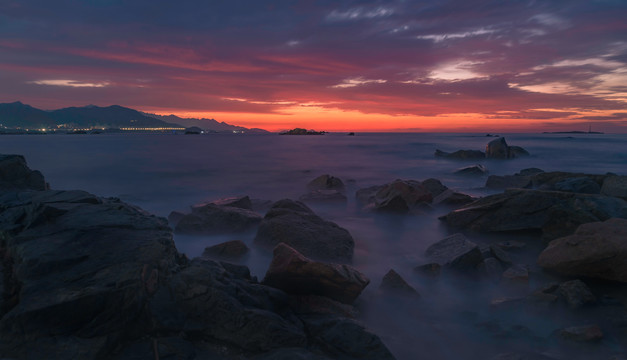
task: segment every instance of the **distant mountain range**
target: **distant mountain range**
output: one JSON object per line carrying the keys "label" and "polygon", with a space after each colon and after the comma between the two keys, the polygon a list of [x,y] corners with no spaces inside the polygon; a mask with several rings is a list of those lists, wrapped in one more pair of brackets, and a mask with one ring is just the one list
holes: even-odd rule
{"label": "distant mountain range", "polygon": [[55,129],[59,127],[69,128],[181,128],[195,126],[205,130],[221,132],[232,131],[259,132],[265,132],[265,130],[257,129],[249,129],[216,121],[212,119],[186,119],[177,117],[173,115],[165,116],[143,113],[136,110],[116,105],[105,107],[90,105],[82,107],[72,107],[48,111],[38,109],[18,101],[13,103],[0,103],[0,128],[42,129],[40,128]]}

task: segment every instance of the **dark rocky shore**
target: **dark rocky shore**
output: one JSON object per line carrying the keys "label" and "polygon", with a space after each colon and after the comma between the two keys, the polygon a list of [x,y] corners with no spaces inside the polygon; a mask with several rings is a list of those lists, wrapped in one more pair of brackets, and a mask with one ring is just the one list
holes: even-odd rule
{"label": "dark rocky shore", "polygon": [[[0,155],[0,358],[15,359],[60,358],[117,359],[395,359],[382,340],[358,321],[360,308],[354,302],[372,281],[351,265],[356,241],[346,229],[319,216],[303,202],[324,203],[334,207],[346,201],[346,188],[341,179],[325,174],[309,182],[301,201],[285,199],[272,203],[241,196],[193,206],[188,214],[172,213],[168,221],[114,198],[103,198],[78,190],[67,191],[51,190],[41,173],[29,169],[20,155]],[[627,355],[627,299],[612,297],[616,289],[627,290],[627,176],[545,172],[539,169],[525,169],[514,175],[490,176],[485,187],[504,191],[477,199],[449,188],[436,179],[395,181],[357,190],[355,195],[364,212],[394,217],[420,216],[437,208],[449,210],[440,219],[452,234],[426,248],[425,263],[415,263],[415,275],[434,281],[452,276],[467,284],[493,284],[507,294],[486,304],[496,315],[506,317],[523,313],[528,316],[566,319],[547,338],[522,326],[505,328],[499,323],[477,323],[477,332],[504,341],[522,341],[530,345],[523,351],[501,352],[490,359],[560,359],[581,358],[622,359]],[[253,247],[273,254],[272,262],[261,282],[236,260],[248,257],[249,247],[238,239],[207,248],[201,257],[190,260],[175,249],[172,227],[180,234],[235,234],[256,230]],[[378,288],[375,295],[400,306],[427,307],[432,295],[392,269],[373,281]],[[529,154],[522,148],[509,147],[501,137],[491,142],[482,156],[509,159]],[[512,236],[511,240],[489,241],[491,234]],[[480,154],[461,152],[462,159]]]}

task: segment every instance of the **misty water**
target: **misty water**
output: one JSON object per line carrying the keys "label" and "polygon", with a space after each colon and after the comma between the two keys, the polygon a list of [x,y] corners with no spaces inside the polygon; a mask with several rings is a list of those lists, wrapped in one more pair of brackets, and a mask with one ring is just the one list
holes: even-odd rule
{"label": "misty water", "polygon": [[[0,153],[24,154],[30,167],[42,171],[53,189],[82,189],[98,195],[118,197],[157,215],[166,217],[173,210],[188,211],[190,205],[236,195],[266,200],[297,199],[306,192],[305,185],[319,175],[328,174],[341,178],[348,186],[347,205],[310,205],[320,216],[348,229],[356,242],[353,265],[372,280],[355,304],[359,311],[358,319],[379,335],[398,359],[489,359],[499,353],[534,353],[535,358],[609,358],[614,354],[626,353],[626,333],[616,323],[616,314],[622,314],[626,299],[624,286],[597,283],[593,289],[599,294],[615,298],[616,304],[573,312],[567,309],[494,308],[489,304],[495,298],[525,294],[557,278],[543,273],[535,264],[536,256],[544,246],[538,238],[530,236],[467,234],[470,239],[481,244],[515,238],[527,242],[524,252],[511,252],[514,262],[530,265],[530,285],[525,288],[511,288],[485,280],[449,274],[434,280],[412,272],[413,267],[425,263],[424,251],[428,246],[452,233],[437,218],[452,209],[441,206],[418,216],[385,216],[361,211],[354,198],[354,190],[399,179],[439,179],[450,188],[476,197],[498,192],[482,188],[488,176],[471,177],[454,175],[454,171],[478,161],[455,161],[434,157],[434,150],[483,149],[492,138],[480,134],[358,134],[354,136],[331,134],[323,136],[297,136],[212,134],[208,135],[134,134],[1,136]],[[536,167],[548,171],[566,171],[602,174],[609,172],[627,176],[627,136],[605,134],[506,134],[507,143],[526,148],[532,156],[507,161],[485,160],[477,162],[486,166],[492,175],[513,174],[525,168]],[[191,258],[200,255],[205,247],[238,238],[252,247],[252,253],[243,261],[255,276],[262,280],[272,256],[251,246],[255,233],[215,236],[175,236],[176,247]],[[605,331],[605,337],[600,343],[591,345],[563,344],[551,335],[557,328],[596,323]],[[422,294],[419,299],[381,297],[378,289],[382,276],[392,267]]]}

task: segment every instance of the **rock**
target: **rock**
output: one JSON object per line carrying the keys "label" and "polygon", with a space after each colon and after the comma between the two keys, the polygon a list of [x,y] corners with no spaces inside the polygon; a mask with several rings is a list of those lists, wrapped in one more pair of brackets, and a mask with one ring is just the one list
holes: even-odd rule
{"label": "rock", "polygon": [[375,194],[375,209],[382,212],[401,213],[406,213],[415,206],[422,202],[430,203],[433,197],[427,188],[418,181],[410,180],[398,180],[386,185]]}
{"label": "rock", "polygon": [[[252,210],[253,205],[251,199],[247,196],[238,196],[234,197],[229,197],[215,200],[210,203],[217,206],[221,206],[234,207],[243,209]],[[206,204],[203,204],[197,207],[203,208]]]}
{"label": "rock", "polygon": [[185,214],[181,212],[176,211],[172,211],[168,216],[168,222],[174,226],[184,217],[185,217]]}
{"label": "rock", "polygon": [[331,316],[327,317],[321,317],[319,316],[313,317],[306,316],[302,318],[308,333],[313,339],[314,344],[323,347],[333,359],[357,359],[380,360],[391,360],[395,359],[380,339],[375,335],[370,332],[362,325],[352,319],[340,318]]}
{"label": "rock", "polygon": [[537,168],[526,168],[524,169],[523,169],[519,172],[514,175],[516,176],[532,176],[544,172],[544,170]]}
{"label": "rock", "polygon": [[440,275],[441,271],[441,265],[437,263],[429,263],[427,264],[421,265],[414,267],[413,271],[419,274],[431,277],[436,277]]}
{"label": "rock", "polygon": [[612,217],[627,217],[627,202],[620,199],[598,195],[519,189],[508,189],[504,193],[492,195],[482,198],[462,208],[449,213],[441,218],[454,228],[466,228],[474,231],[485,232],[536,231],[541,231],[544,238],[548,240],[571,234],[580,224],[608,219]]}
{"label": "rock", "polygon": [[232,260],[236,260],[241,258],[249,252],[249,248],[247,247],[245,243],[240,240],[233,240],[205,248],[201,256],[214,259]]}
{"label": "rock", "polygon": [[517,146],[508,146],[504,138],[500,137],[489,142],[486,146],[486,157],[496,159],[510,159],[530,155],[527,151],[521,147]]}
{"label": "rock", "polygon": [[518,188],[529,188],[532,184],[530,176],[509,175],[501,176],[494,175],[490,175],[486,182],[485,187],[495,189]]}
{"label": "rock", "polygon": [[627,200],[627,176],[607,176],[604,180],[602,184],[601,193],[609,196],[618,197]]}
{"label": "rock", "polygon": [[357,316],[358,312],[355,307],[345,304],[324,296],[308,295],[292,295],[290,298],[290,307],[295,313],[300,315],[302,314],[309,315],[314,314],[331,315],[335,315],[343,317],[354,318]]}
{"label": "rock", "polygon": [[409,285],[397,272],[392,269],[390,269],[382,279],[380,287],[381,290],[388,294],[394,295],[409,296],[420,296],[416,289]]}
{"label": "rock", "polygon": [[318,177],[314,179],[307,184],[307,188],[309,191],[326,190],[336,190],[337,192],[344,193],[345,189],[345,186],[341,179],[327,174]]}
{"label": "rock", "polygon": [[440,180],[432,178],[430,178],[421,182],[421,183],[432,196],[434,198],[440,195],[449,190],[446,186],[442,184]]}
{"label": "rock", "polygon": [[0,154],[0,190],[47,190],[48,186],[41,172],[28,168],[25,158],[20,155],[4,155]]}
{"label": "rock", "polygon": [[490,245],[490,251],[493,256],[499,261],[504,264],[512,264],[512,260],[509,254],[501,248],[497,246],[493,245]]}
{"label": "rock", "polygon": [[281,243],[275,247],[272,261],[263,280],[263,284],[280,289],[290,294],[325,296],[343,303],[350,304],[356,299],[364,288],[368,285],[369,281],[365,276],[355,269],[348,265],[330,264],[310,260],[288,245]]}
{"label": "rock", "polygon": [[460,270],[466,270],[475,269],[483,260],[478,245],[466,239],[462,234],[458,233],[437,242],[427,248],[426,255],[430,260],[441,265]]}
{"label": "rock", "polygon": [[600,193],[600,186],[596,182],[591,179],[587,177],[576,177],[574,178],[568,178],[555,183],[554,189],[560,191],[564,191],[577,193],[598,194]]}
{"label": "rock", "polygon": [[343,203],[347,202],[347,197],[341,192],[337,190],[315,190],[299,197],[299,201],[306,202],[339,202]]}
{"label": "rock", "polygon": [[499,281],[502,275],[503,271],[501,264],[496,258],[492,257],[486,257],[479,265],[479,270],[484,272],[487,277],[491,279],[495,282]]}
{"label": "rock", "polygon": [[[165,280],[164,276],[181,265],[184,261],[177,252],[166,219],[149,215],[135,207],[113,199],[101,199],[83,192],[49,191],[5,193],[0,204],[0,223],[4,269],[4,274],[12,274],[9,284],[5,283],[5,296],[16,295],[3,301],[0,322],[0,355],[25,359],[26,355],[44,358],[87,358],[104,357],[111,352],[109,340],[121,345],[133,334],[143,331],[147,316],[144,310],[150,297],[162,286]],[[9,202],[12,207],[4,208]]]}
{"label": "rock", "polygon": [[581,225],[573,235],[557,239],[551,242],[538,258],[538,263],[542,268],[571,276],[578,276],[623,282],[627,282],[627,262],[623,259],[627,258],[627,243],[625,239],[627,235],[627,220],[614,218],[603,222],[594,222]]}
{"label": "rock", "polygon": [[453,191],[454,190],[447,189],[447,190],[434,197],[432,201],[433,205],[443,204],[452,205],[462,205],[470,203],[477,200],[469,195]]}
{"label": "rock", "polygon": [[584,325],[582,326],[575,326],[562,329],[557,332],[560,337],[567,340],[578,342],[591,342],[598,341],[602,339],[604,335],[602,331],[598,325]]}
{"label": "rock", "polygon": [[342,262],[350,262],[353,255],[354,241],[349,232],[345,229],[332,222],[324,220],[318,216],[303,203],[286,199],[276,202],[267,213],[260,224],[255,238],[254,243],[263,247],[272,248],[280,243],[284,243],[295,249],[307,257]]}
{"label": "rock", "polygon": [[454,174],[459,175],[476,176],[480,176],[484,175],[488,173],[488,171],[486,167],[480,164],[474,164],[476,165],[467,166],[459,169],[454,172]]}
{"label": "rock", "polygon": [[496,139],[489,142],[486,147],[486,158],[503,159],[509,159],[509,152],[508,148],[505,138],[501,137]]}
{"label": "rock", "polygon": [[435,156],[440,157],[444,157],[450,159],[484,159],[486,156],[484,152],[477,150],[459,150],[452,153],[446,152],[439,150],[435,150]]}
{"label": "rock", "polygon": [[359,204],[363,206],[363,205],[374,204],[376,193],[386,185],[378,185],[376,186],[372,186],[367,188],[363,188],[356,191],[356,199]]}
{"label": "rock", "polygon": [[556,184],[561,182],[578,178],[587,178],[595,182],[600,186],[604,181],[607,176],[605,175],[599,175],[556,171],[554,172],[544,172],[536,174],[532,176],[532,181],[533,187],[537,188],[541,190],[556,190],[560,191],[555,186]]}
{"label": "rock", "polygon": [[556,293],[565,300],[568,304],[570,308],[575,309],[590,304],[594,304],[596,301],[596,297],[592,293],[588,286],[580,280],[574,280],[561,283],[557,289]]}
{"label": "rock", "polygon": [[527,266],[518,264],[516,264],[507,269],[502,275],[502,280],[510,284],[528,284],[529,280],[529,274]]}
{"label": "rock", "polygon": [[219,206],[211,203],[203,206],[193,208],[192,213],[184,216],[175,226],[175,232],[183,234],[211,235],[229,233],[236,233],[249,231],[259,224],[263,218],[260,215],[250,210],[237,207],[225,206]]}

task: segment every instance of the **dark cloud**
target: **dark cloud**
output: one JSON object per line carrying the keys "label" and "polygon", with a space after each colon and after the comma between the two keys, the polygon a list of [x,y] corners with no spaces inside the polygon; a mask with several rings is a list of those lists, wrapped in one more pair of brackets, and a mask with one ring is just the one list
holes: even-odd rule
{"label": "dark cloud", "polygon": [[[602,117],[625,109],[627,70],[627,4],[623,1],[453,1],[264,1],[242,0],[225,1],[105,0],[10,0],[0,3],[0,97],[9,100],[17,99],[38,106],[118,103],[138,107],[158,107],[186,111],[275,113],[288,104],[316,102],[331,108],[381,114],[430,116],[453,113],[478,113],[489,119],[544,119]],[[104,84],[100,87],[74,87],[66,84]],[[609,113],[589,115],[585,111],[605,111]],[[57,80],[56,86],[43,82]]]}

